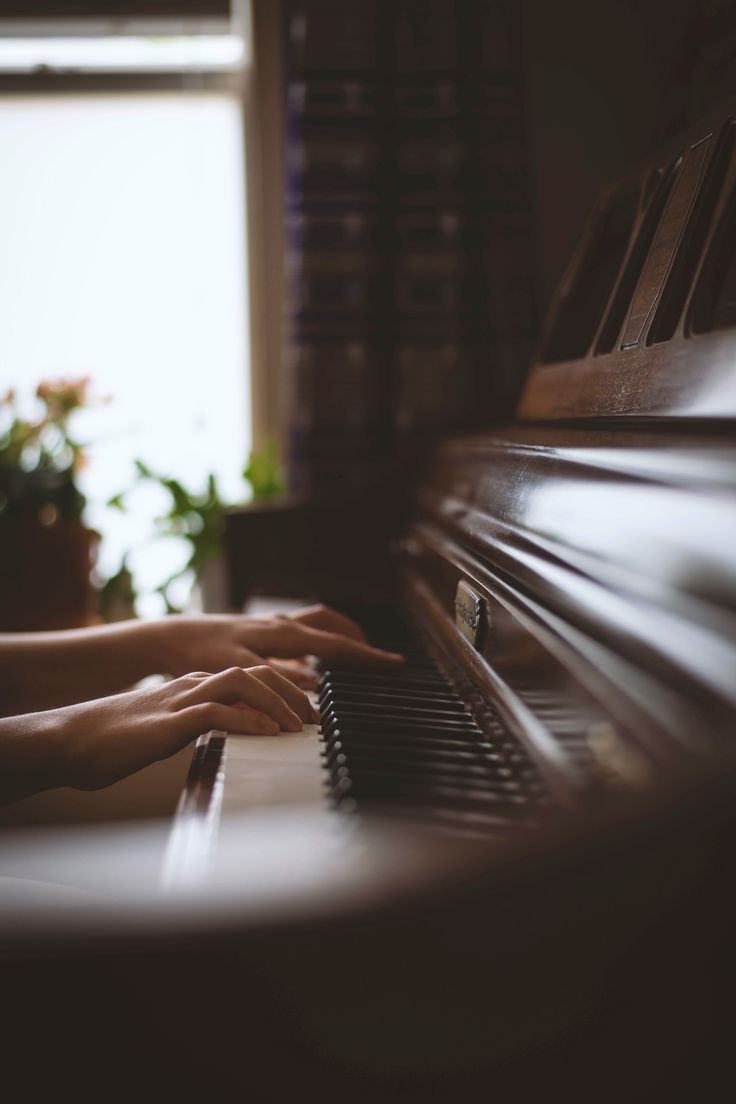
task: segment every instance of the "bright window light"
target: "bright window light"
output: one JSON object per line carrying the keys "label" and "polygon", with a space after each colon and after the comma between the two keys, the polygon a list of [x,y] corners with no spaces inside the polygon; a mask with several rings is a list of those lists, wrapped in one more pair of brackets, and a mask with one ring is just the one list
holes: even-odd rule
{"label": "bright window light", "polygon": [[0,38],[0,72],[30,72],[47,69],[58,72],[172,72],[234,70],[246,63],[244,38],[234,35],[182,35],[170,37],[147,37],[9,38]]}
{"label": "bright window light", "polygon": [[133,459],[139,457],[156,471],[177,476],[191,489],[204,489],[207,473],[214,472],[229,499],[243,499],[242,469],[250,446],[243,128],[239,99],[215,92],[5,97],[0,112],[0,315],[0,393],[10,386],[29,396],[41,378],[92,376],[94,391],[113,401],[79,416],[79,434],[92,443],[82,489],[89,496],[88,523],[104,534],[99,563],[103,576],[116,572],[124,551],[145,598],[138,608],[147,615],[164,610],[153,588],[184,563],[188,548],[179,540],[152,542],[152,517],[166,506],[166,498],[140,491],[124,516],[104,507],[107,499],[133,484]]}

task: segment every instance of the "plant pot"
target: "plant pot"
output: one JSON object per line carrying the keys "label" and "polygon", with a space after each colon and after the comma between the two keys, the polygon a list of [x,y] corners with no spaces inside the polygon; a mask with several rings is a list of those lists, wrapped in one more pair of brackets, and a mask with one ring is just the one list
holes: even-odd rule
{"label": "plant pot", "polygon": [[18,518],[0,515],[0,629],[7,631],[28,631],[79,627],[96,621],[95,594],[91,579],[100,535],[77,521],[54,520],[51,524],[44,524],[38,517]]}
{"label": "plant pot", "polygon": [[59,471],[43,468],[27,471],[14,467],[0,466],[0,521],[7,519],[32,521],[37,519],[49,526],[58,520],[78,522],[85,500],[75,485],[73,473],[70,469]]}
{"label": "plant pot", "polygon": [[193,601],[204,613],[216,613],[229,612],[229,593],[227,570],[224,556],[218,556],[207,561],[199,571],[193,595]]}

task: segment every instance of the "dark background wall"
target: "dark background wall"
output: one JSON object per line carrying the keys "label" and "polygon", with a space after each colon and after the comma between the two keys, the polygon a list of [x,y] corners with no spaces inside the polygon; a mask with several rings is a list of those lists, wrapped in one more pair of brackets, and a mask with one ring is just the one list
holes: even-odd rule
{"label": "dark background wall", "polygon": [[541,316],[552,294],[600,190],[649,152],[683,114],[681,76],[685,29],[703,5],[691,0],[574,0],[523,0],[524,62],[531,192],[536,234],[536,284]]}

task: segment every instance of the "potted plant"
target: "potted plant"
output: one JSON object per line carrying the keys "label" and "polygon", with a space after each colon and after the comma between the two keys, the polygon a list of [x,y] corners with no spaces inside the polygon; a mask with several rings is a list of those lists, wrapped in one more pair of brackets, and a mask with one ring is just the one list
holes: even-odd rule
{"label": "potted plant", "polygon": [[[165,491],[168,497],[167,509],[155,519],[157,536],[182,538],[189,543],[189,555],[183,567],[161,582],[155,589],[163,598],[168,612],[180,612],[180,608],[172,598],[171,589],[174,583],[191,573],[194,577],[199,605],[208,612],[219,612],[228,609],[228,592],[224,556],[224,517],[230,506],[223,498],[214,474],[207,475],[203,491],[188,489],[179,479],[153,471],[148,464],[137,458],[134,462],[137,482],[154,483]],[[242,474],[244,482],[243,497],[255,502],[271,501],[282,493],[283,487],[278,471],[276,446],[270,442],[261,452],[252,452]],[[121,510],[126,508],[126,491],[110,499],[107,505]]]}
{"label": "potted plant", "polygon": [[94,593],[90,577],[99,536],[83,524],[84,499],[75,479],[84,461],[83,445],[73,436],[71,425],[75,412],[89,404],[89,379],[43,380],[35,391],[36,407],[31,417],[23,416],[16,393],[11,389],[0,397],[0,627],[8,630],[72,627],[85,624],[94,619]]}

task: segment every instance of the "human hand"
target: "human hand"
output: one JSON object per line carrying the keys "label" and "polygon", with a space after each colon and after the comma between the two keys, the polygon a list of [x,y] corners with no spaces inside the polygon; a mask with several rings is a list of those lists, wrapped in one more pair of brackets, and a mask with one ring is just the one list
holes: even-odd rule
{"label": "human hand", "polygon": [[157,662],[163,662],[167,673],[178,675],[192,668],[218,670],[234,665],[247,666],[266,663],[284,677],[301,686],[314,686],[314,676],[300,660],[310,655],[329,660],[367,666],[394,667],[403,662],[403,657],[371,647],[358,626],[350,618],[322,605],[305,608],[290,616],[279,615],[260,618],[234,615],[174,616],[148,623],[147,630],[153,637],[158,654]]}
{"label": "human hand", "polygon": [[[55,784],[98,790],[160,759],[173,755],[201,734],[214,728],[236,734],[275,734],[279,731],[300,731],[304,723],[319,719],[304,693],[266,665],[245,670],[233,667],[214,675],[201,672],[192,673],[165,684],[79,704],[35,715],[56,730],[61,779]],[[26,725],[32,718],[22,718]]]}

